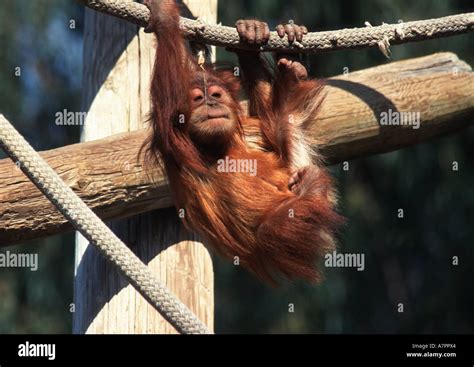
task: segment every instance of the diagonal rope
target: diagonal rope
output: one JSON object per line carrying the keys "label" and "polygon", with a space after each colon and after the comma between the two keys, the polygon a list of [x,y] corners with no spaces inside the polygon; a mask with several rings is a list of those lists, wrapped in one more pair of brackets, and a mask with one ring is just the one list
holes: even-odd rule
{"label": "diagonal rope", "polygon": [[[313,32],[306,35],[301,43],[296,42],[290,47],[286,37],[281,40],[275,32],[271,32],[271,36],[267,45],[260,48],[264,51],[277,51],[311,53],[319,53],[347,49],[357,49],[375,47],[386,49],[391,45],[452,36],[474,31],[474,13],[466,13],[441,18],[394,24],[385,24],[373,27],[366,21],[366,27],[319,32]],[[212,45],[242,49],[249,49],[248,45],[240,43],[239,37],[235,28],[225,26],[205,24],[200,20],[192,20],[185,18],[181,18],[181,27],[185,36],[195,41]],[[94,10],[108,14],[128,21],[142,27],[147,25],[150,14],[147,7],[137,2],[126,2],[122,0],[76,0]]]}
{"label": "diagonal rope", "polygon": [[0,113],[0,145],[12,160],[21,163],[20,167],[25,174],[91,244],[97,247],[107,259],[117,266],[125,277],[144,298],[157,309],[160,314],[179,332],[187,334],[198,334],[209,333],[201,321],[181,302],[167,288],[160,284],[153,274],[146,266],[97,216],[61,179],[57,174]]}

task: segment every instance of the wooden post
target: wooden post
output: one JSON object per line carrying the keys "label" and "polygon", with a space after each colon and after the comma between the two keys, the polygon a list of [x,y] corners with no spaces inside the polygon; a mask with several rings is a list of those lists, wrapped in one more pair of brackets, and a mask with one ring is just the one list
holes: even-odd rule
{"label": "wooden post", "polygon": [[[143,126],[150,108],[149,93],[149,84],[154,57],[155,43],[153,36],[145,34],[135,26],[90,10],[86,10],[84,52],[83,111],[88,111],[82,137],[83,141],[95,140],[117,133],[139,129]],[[213,330],[213,269],[209,253],[196,237],[185,230],[173,209],[162,209],[130,218],[111,222],[110,226],[119,236],[151,269],[207,326],[209,330]],[[73,329],[73,333],[175,333],[174,329],[152,308],[79,233],[76,240],[76,250]],[[215,22],[217,17],[217,0],[199,0],[196,15]],[[124,162],[117,154],[117,175],[129,175],[136,162]]]}

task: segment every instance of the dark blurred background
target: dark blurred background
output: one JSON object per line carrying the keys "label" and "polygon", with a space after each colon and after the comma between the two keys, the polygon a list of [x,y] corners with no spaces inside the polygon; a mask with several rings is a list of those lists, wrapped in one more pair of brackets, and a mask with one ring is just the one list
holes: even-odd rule
{"label": "dark blurred background", "polygon": [[[338,268],[326,269],[326,281],[319,287],[301,283],[288,284],[276,289],[266,287],[238,268],[216,259],[216,332],[279,333],[474,333],[474,289],[472,271],[474,267],[474,170],[472,166],[474,128],[462,132],[396,152],[350,161],[350,171],[343,171],[341,165],[331,167],[339,182],[342,213],[349,219],[341,234],[339,251],[365,254],[365,272]],[[59,0],[4,0],[0,4],[0,109],[37,150],[51,149],[79,141],[79,127],[57,127],[52,121],[57,110],[79,111],[82,67],[82,40],[84,9],[73,1]],[[0,268],[0,333],[70,333],[74,250],[74,235],[64,235],[1,250],[39,253],[40,268],[36,271]],[[239,18],[254,17],[264,19],[274,26],[280,21],[291,19],[308,26],[311,31],[363,26],[365,20],[374,25],[431,18],[474,11],[472,0],[426,1],[400,0],[334,1],[296,0],[219,0],[219,20],[230,26]],[[344,51],[311,57],[311,71],[314,76],[325,77],[341,74],[346,67],[352,71],[388,62],[378,50]],[[474,38],[472,34],[392,47],[392,61],[450,50],[472,66],[474,62]],[[396,218],[399,207],[405,210],[405,219]],[[232,58],[219,49],[217,59]],[[459,162],[459,171],[452,171],[452,161]],[[16,66],[22,67],[22,77],[15,76]],[[453,256],[459,256],[459,266],[452,265]],[[404,313],[397,312],[398,303],[404,303]],[[70,20],[75,20],[76,29],[70,29]],[[290,302],[294,307],[294,313],[288,312]]]}

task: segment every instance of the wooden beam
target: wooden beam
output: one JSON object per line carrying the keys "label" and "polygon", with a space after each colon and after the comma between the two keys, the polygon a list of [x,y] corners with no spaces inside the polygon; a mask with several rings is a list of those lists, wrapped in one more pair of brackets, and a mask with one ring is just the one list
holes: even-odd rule
{"label": "wooden beam", "polygon": [[[426,141],[438,136],[457,131],[474,123],[474,76],[470,66],[451,53],[440,53],[429,56],[392,63],[328,79],[327,96],[322,105],[321,117],[309,127],[308,135],[314,146],[318,144],[330,164],[358,157],[392,151]],[[104,219],[121,218],[170,206],[171,202],[164,177],[157,175],[155,185],[137,160],[137,153],[146,135],[144,130],[117,135],[96,141],[72,145],[41,153],[69,185]],[[32,239],[66,231],[72,229],[55,209],[9,160],[1,160],[0,165],[0,247]],[[412,126],[382,126],[381,113],[390,111],[420,113],[420,128],[415,130]]]}

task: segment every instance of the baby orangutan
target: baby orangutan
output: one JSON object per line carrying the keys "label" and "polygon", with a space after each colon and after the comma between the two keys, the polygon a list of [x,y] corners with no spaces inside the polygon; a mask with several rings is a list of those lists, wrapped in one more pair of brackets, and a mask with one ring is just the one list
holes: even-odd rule
{"label": "baby orangutan", "polygon": [[[159,49],[157,53],[151,87],[153,131],[147,143],[147,152],[155,164],[162,164],[166,170],[176,208],[184,209],[186,226],[206,238],[214,250],[228,259],[238,258],[241,264],[263,280],[275,284],[282,278],[318,281],[321,275],[316,263],[326,253],[333,250],[335,230],[342,219],[334,210],[336,200],[331,178],[305,140],[303,128],[316,118],[319,104],[315,102],[322,89],[321,82],[309,79],[304,65],[287,57],[278,57],[277,66],[272,69],[258,51],[237,51],[243,79],[235,76],[234,71],[210,65],[201,68],[186,47],[179,25],[179,10],[173,0],[150,0],[145,3],[151,9],[151,18],[146,31],[156,33]],[[265,44],[271,35],[267,24],[256,20],[239,20],[235,25],[242,41],[251,44]],[[276,27],[279,37],[288,37],[290,42],[302,40],[307,31],[305,27],[289,24]],[[245,90],[249,99],[249,117],[244,115],[238,99],[241,89]],[[259,130],[263,139],[257,143],[250,142],[244,131]]]}

